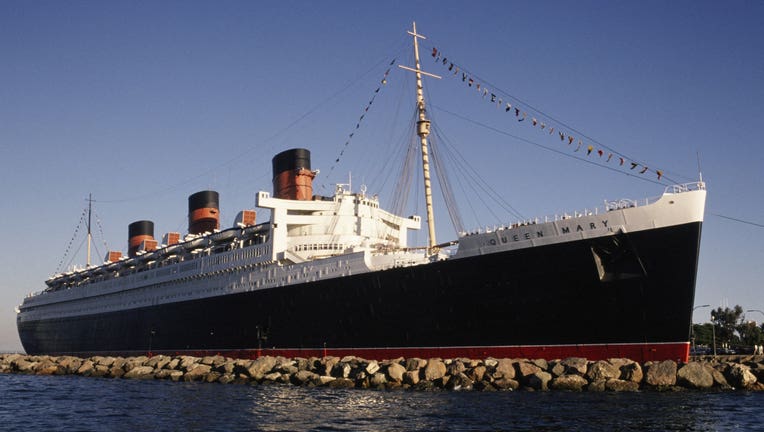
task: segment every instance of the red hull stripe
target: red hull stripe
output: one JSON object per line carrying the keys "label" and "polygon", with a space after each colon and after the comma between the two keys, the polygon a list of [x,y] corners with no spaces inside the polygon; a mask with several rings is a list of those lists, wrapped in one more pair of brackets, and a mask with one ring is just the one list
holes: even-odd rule
{"label": "red hull stripe", "polygon": [[489,357],[500,358],[556,359],[571,357],[582,357],[591,360],[600,360],[612,358],[626,358],[641,362],[660,360],[672,360],[686,363],[689,359],[690,342],[677,342],[673,343],[617,344],[563,345],[544,346],[540,345],[524,346],[439,347],[371,348],[282,348],[231,350],[191,350],[167,352],[153,352],[149,354],[208,356],[213,354],[236,358],[256,358],[262,356],[281,356],[289,358],[301,357],[356,356],[361,358],[381,360],[399,358],[462,358],[481,359]]}

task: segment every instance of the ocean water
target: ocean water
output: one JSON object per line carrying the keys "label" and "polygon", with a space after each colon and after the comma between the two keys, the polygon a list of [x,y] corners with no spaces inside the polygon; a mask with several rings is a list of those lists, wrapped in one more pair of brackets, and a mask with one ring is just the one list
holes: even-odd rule
{"label": "ocean water", "polygon": [[303,388],[287,385],[251,385],[191,383],[176,383],[161,380],[145,381],[67,376],[41,376],[0,374],[0,430],[137,431],[417,431],[486,431],[509,430],[547,431],[764,431],[764,393],[734,392],[683,392],[591,393],[547,392],[430,392]]}

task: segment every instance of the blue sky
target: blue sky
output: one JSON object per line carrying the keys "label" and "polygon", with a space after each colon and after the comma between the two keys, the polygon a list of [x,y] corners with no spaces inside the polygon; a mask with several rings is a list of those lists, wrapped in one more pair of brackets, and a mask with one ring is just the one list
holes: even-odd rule
{"label": "blue sky", "polygon": [[[238,210],[253,207],[257,190],[270,190],[270,159],[276,152],[297,146],[311,149],[318,193],[330,193],[332,183],[352,181],[355,190],[363,183],[389,207],[413,109],[412,75],[393,67],[384,86],[379,84],[390,61],[411,65],[408,30],[413,20],[428,39],[422,45],[423,67],[445,78],[425,81],[430,112],[444,156],[462,154],[494,192],[524,217],[540,217],[598,206],[606,199],[655,197],[671,179],[682,182],[698,178],[698,154],[709,190],[695,303],[764,310],[761,264],[764,260],[764,228],[724,217],[764,224],[762,122],[764,118],[764,3],[751,1],[423,2],[47,2],[5,1],[0,4],[0,177],[3,187],[0,262],[0,350],[20,350],[13,309],[27,293],[40,289],[62,260],[90,192],[95,197],[97,258],[109,250],[126,250],[128,223],[142,219],[154,220],[157,234],[186,230],[187,195],[210,188],[221,192],[222,224],[230,227]],[[428,55],[434,46],[499,96],[530,112],[532,107],[596,143],[666,173],[659,185],[652,171],[642,175],[610,163],[608,170],[580,160],[588,157],[497,108]],[[516,221],[514,216],[469,184],[465,166],[446,162],[467,229]],[[455,238],[443,205],[436,203],[439,241]],[[72,263],[84,265],[84,247],[79,236],[70,250],[82,247]],[[695,322],[707,321],[709,308],[696,311]],[[408,209],[424,216],[421,203]],[[421,186],[413,186],[412,197],[421,196]],[[425,243],[425,229],[414,240]]]}

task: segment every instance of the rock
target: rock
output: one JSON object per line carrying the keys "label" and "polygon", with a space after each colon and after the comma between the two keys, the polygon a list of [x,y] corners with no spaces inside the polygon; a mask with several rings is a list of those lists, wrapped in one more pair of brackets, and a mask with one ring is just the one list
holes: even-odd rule
{"label": "rock", "polygon": [[608,379],[605,383],[605,389],[609,391],[619,392],[626,391],[639,391],[639,384],[635,382],[631,381],[624,380],[618,379]]}
{"label": "rock", "polygon": [[599,360],[591,364],[588,368],[586,376],[590,381],[617,379],[621,376],[621,372],[618,367],[604,360]]}
{"label": "rock", "polygon": [[467,372],[467,376],[475,382],[477,382],[482,381],[485,375],[486,371],[486,367],[482,365],[479,365],[472,368],[472,369]]}
{"label": "rock", "polygon": [[650,362],[646,364],[646,372],[645,383],[653,387],[672,386],[676,384],[676,380],[677,364],[671,360],[665,360],[667,361],[655,362]]}
{"label": "rock", "polygon": [[377,361],[376,360],[372,360],[367,363],[367,364],[365,368],[366,373],[370,376],[374,375],[375,373],[379,371],[380,367]]}
{"label": "rock", "polygon": [[170,378],[173,382],[177,382],[181,380],[182,379],[184,374],[182,371],[176,370],[172,370],[170,373]]}
{"label": "rock", "polygon": [[433,381],[437,379],[442,378],[446,373],[446,367],[444,363],[439,359],[429,359],[426,366],[424,370],[424,379],[428,381]]}
{"label": "rock", "polygon": [[516,376],[516,372],[513,361],[510,359],[501,359],[496,362],[495,370],[492,375],[496,379],[505,378],[510,379],[514,379]]}
{"label": "rock", "polygon": [[17,371],[24,373],[31,372],[36,364],[36,362],[31,362],[23,358],[18,358],[12,362],[12,368]]}
{"label": "rock", "polygon": [[495,368],[498,364],[498,360],[488,357],[490,358],[485,359],[484,363],[486,367]]}
{"label": "rock", "polygon": [[370,379],[370,385],[374,387],[384,386],[387,382],[387,380],[384,373],[378,372],[372,375]]}
{"label": "rock", "polygon": [[187,369],[183,377],[184,381],[195,381],[204,380],[207,374],[209,374],[212,369],[210,365],[203,364],[199,363],[196,363],[189,368],[191,369]]}
{"label": "rock", "polygon": [[714,383],[713,375],[701,363],[691,362],[682,366],[677,372],[677,384],[685,387],[699,389],[706,389],[712,387]]}
{"label": "rock", "polygon": [[127,379],[154,379],[154,368],[147,366],[136,366],[131,369],[122,376]]}
{"label": "rock", "polygon": [[83,360],[77,357],[65,356],[58,361],[59,366],[61,367],[64,373],[69,374],[74,374],[79,368],[82,364]]}
{"label": "rock", "polygon": [[403,376],[403,382],[406,384],[412,385],[412,386],[417,384],[420,380],[419,375],[420,377],[420,373],[418,369],[413,371],[406,371]]}
{"label": "rock", "polygon": [[323,386],[327,385],[335,380],[336,380],[336,378],[329,376],[318,376],[313,380],[313,384],[317,386]]}
{"label": "rock", "polygon": [[410,358],[406,360],[405,365],[407,371],[419,370],[420,369],[424,368],[427,364],[427,360],[422,359],[418,358]]}
{"label": "rock", "polygon": [[349,378],[352,368],[350,364],[341,362],[334,365],[332,371],[331,376],[339,378]]}
{"label": "rock", "polygon": [[108,356],[106,357],[94,357],[92,361],[96,364],[105,366],[109,367],[113,365],[116,359],[114,357]]}
{"label": "rock", "polygon": [[551,389],[557,390],[580,391],[588,384],[588,381],[580,375],[576,374],[567,374],[552,379],[551,383],[549,385]]}
{"label": "rock", "polygon": [[59,374],[59,365],[49,359],[44,360],[36,363],[33,369],[33,372],[38,375],[50,375]]}
{"label": "rock", "polygon": [[[107,366],[99,364],[95,365],[94,369],[91,373],[90,376],[95,377],[106,377],[111,376],[111,369]],[[115,371],[117,370],[121,370],[124,372],[121,368],[116,368]]]}
{"label": "rock", "polygon": [[753,375],[747,366],[739,364],[735,364],[727,371],[726,377],[728,381],[733,387],[747,389],[757,382],[755,375]]}
{"label": "rock", "polygon": [[387,368],[387,376],[391,381],[400,383],[403,382],[403,376],[406,372],[405,367],[397,363],[391,363]]}
{"label": "rock", "polygon": [[179,369],[186,371],[193,366],[191,365],[197,364],[198,358],[190,356],[182,356],[180,359]]}
{"label": "rock", "polygon": [[548,384],[552,377],[550,373],[543,371],[539,371],[535,373],[526,377],[526,385],[536,390],[548,390]]}
{"label": "rock", "polygon": [[309,383],[320,376],[316,374],[307,370],[301,370],[292,375],[291,376],[290,380],[293,384],[298,385],[305,385]]}
{"label": "rock", "polygon": [[553,377],[560,377],[564,375],[566,375],[566,367],[559,361],[554,361],[551,366],[550,373],[552,373]]}
{"label": "rock", "polygon": [[599,380],[591,382],[590,382],[588,386],[586,387],[587,391],[594,392],[604,392],[606,389],[606,381],[604,380]]}
{"label": "rock", "polygon": [[280,381],[281,379],[282,374],[278,372],[273,372],[267,374],[262,377],[262,379],[267,381],[276,382]]}
{"label": "rock", "polygon": [[[125,373],[124,369],[120,368],[116,368],[112,367],[113,368],[110,368],[105,376],[108,376],[114,378],[118,378],[122,377]],[[96,367],[102,367],[100,365]]]}
{"label": "rock", "polygon": [[457,360],[452,361],[451,363],[447,365],[447,374],[453,376],[457,375],[464,372],[467,368],[466,367],[462,361],[457,359]]}
{"label": "rock", "polygon": [[218,382],[222,384],[228,384],[235,381],[235,376],[229,373],[224,373],[218,378]]}
{"label": "rock", "polygon": [[332,381],[328,382],[327,386],[331,388],[354,388],[355,386],[355,382],[349,379],[345,378],[337,378]]}
{"label": "rock", "polygon": [[532,375],[542,371],[542,369],[532,363],[526,361],[522,361],[517,364],[517,373],[521,381],[525,380]]}
{"label": "rock", "polygon": [[639,363],[629,360],[628,362],[620,367],[621,374],[620,379],[637,383],[641,383],[644,377],[642,368]]}
{"label": "rock", "polygon": [[588,367],[588,363],[587,359],[583,358],[575,357],[568,357],[570,358],[563,359],[560,363],[566,368],[565,370],[568,375],[574,373],[583,376],[587,373]]}
{"label": "rock", "polygon": [[712,368],[710,372],[713,378],[714,382],[714,386],[723,389],[730,389],[731,387],[727,381],[723,373],[720,371]]}
{"label": "rock", "polygon": [[495,380],[491,384],[496,388],[500,390],[517,390],[520,386],[519,382],[513,379],[503,378]]}
{"label": "rock", "polygon": [[473,382],[466,374],[462,373],[457,374],[452,376],[445,385],[446,389],[457,391],[462,390],[473,390]]}
{"label": "rock", "polygon": [[249,367],[247,368],[246,372],[252,379],[259,380],[265,378],[266,374],[269,374],[276,364],[276,358],[269,356],[264,356],[266,357],[261,357],[253,361]]}
{"label": "rock", "polygon": [[88,376],[93,373],[94,367],[94,363],[90,360],[84,360],[76,372],[77,375]]}
{"label": "rock", "polygon": [[330,376],[332,376],[332,372],[334,367],[338,362],[339,364],[339,357],[335,357],[331,356],[333,357],[325,357],[323,360],[323,375]]}
{"label": "rock", "polygon": [[218,381],[222,374],[219,372],[212,370],[202,377],[203,381],[210,383]]}
{"label": "rock", "polygon": [[547,360],[543,359],[532,359],[531,362],[532,363],[541,369],[541,370],[546,371],[550,368],[549,367]]}

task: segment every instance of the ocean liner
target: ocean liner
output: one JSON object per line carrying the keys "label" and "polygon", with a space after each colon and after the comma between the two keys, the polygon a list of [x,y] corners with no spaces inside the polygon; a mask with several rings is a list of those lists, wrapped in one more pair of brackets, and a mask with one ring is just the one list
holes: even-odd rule
{"label": "ocean liner", "polygon": [[219,354],[238,357],[355,355],[367,358],[425,357],[499,357],[558,358],[577,356],[595,359],[626,357],[636,360],[688,359],[691,317],[706,192],[702,181],[668,187],[659,198],[643,202],[624,200],[608,202],[603,210],[461,234],[454,241],[435,243],[427,141],[430,125],[426,115],[416,32],[413,28],[415,68],[404,68],[416,73],[419,135],[425,191],[428,245],[419,247],[409,245],[409,231],[422,228],[420,216],[406,217],[382,210],[378,197],[337,184],[332,196],[314,195],[310,151],[296,147],[273,157],[273,192],[257,192],[256,207],[269,211],[269,219],[258,224],[255,210],[241,210],[233,226],[220,229],[220,197],[216,191],[201,191],[188,197],[188,234],[168,233],[158,243],[151,221],[142,220],[129,225],[127,257],[111,251],[103,264],[50,277],[43,291],[28,295],[17,309],[17,327],[26,353],[64,355]]}

